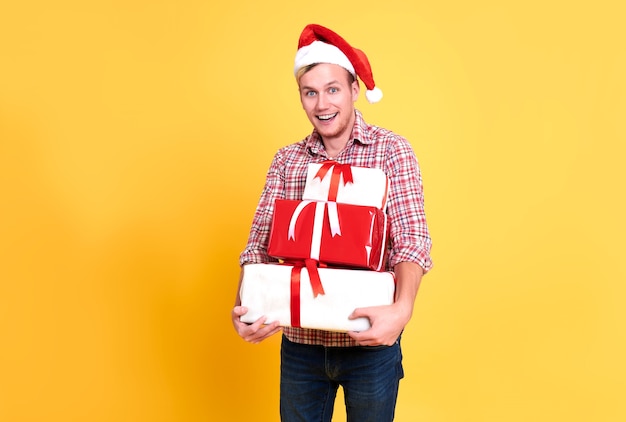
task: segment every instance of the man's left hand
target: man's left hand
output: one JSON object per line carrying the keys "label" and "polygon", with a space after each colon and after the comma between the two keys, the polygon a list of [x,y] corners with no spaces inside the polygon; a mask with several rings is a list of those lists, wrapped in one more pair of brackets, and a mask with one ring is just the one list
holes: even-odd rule
{"label": "man's left hand", "polygon": [[410,313],[403,312],[398,303],[394,304],[385,306],[358,308],[350,315],[349,319],[354,319],[364,317],[369,319],[371,326],[368,330],[360,332],[348,332],[348,335],[358,342],[359,345],[364,346],[393,345],[399,337],[410,318]]}

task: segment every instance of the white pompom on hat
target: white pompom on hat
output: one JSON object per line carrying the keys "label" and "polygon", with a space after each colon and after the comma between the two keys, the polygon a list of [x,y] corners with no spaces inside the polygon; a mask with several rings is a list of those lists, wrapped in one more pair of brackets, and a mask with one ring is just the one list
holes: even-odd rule
{"label": "white pompom on hat", "polygon": [[318,63],[327,63],[339,65],[347,70],[355,76],[358,76],[367,88],[365,95],[370,103],[375,103],[381,100],[383,95],[381,90],[375,85],[370,64],[364,52],[352,46],[340,36],[331,30],[320,25],[310,24],[305,27],[300,36],[298,44],[298,50],[295,58],[294,75],[303,67]]}

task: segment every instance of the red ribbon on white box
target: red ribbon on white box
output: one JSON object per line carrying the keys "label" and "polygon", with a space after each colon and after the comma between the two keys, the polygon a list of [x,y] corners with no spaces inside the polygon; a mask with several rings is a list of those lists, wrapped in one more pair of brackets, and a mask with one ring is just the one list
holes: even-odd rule
{"label": "red ribbon on white box", "polygon": [[351,168],[351,166],[347,164],[341,164],[331,160],[321,162],[321,166],[314,178],[318,178],[322,181],[327,173],[332,169],[329,192],[327,201],[336,202],[339,186],[342,179],[344,187],[349,183],[353,183],[353,178]]}
{"label": "red ribbon on white box", "polygon": [[301,271],[304,266],[307,270],[314,298],[315,297],[325,294],[318,269],[318,262],[311,259],[305,259],[307,260],[291,263],[285,263],[293,265],[291,272],[291,280],[290,284],[291,288],[290,297],[290,310],[291,326],[296,327],[300,327],[300,302],[301,304],[300,289]]}
{"label": "red ribbon on white box", "polygon": [[302,267],[294,266],[291,271],[290,308],[290,314],[291,326],[299,328],[301,327],[300,316],[300,305],[301,301],[300,296],[300,283],[301,271]]}

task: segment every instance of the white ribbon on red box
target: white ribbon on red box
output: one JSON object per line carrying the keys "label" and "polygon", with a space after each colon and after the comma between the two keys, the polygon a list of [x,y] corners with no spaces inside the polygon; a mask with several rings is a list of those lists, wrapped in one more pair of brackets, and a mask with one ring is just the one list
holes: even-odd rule
{"label": "white ribbon on red box", "polygon": [[321,241],[324,215],[324,211],[328,208],[328,214],[332,238],[337,235],[341,235],[341,230],[338,217],[337,206],[336,202],[330,202],[302,201],[296,208],[291,218],[288,231],[288,240],[295,240],[295,228],[298,218],[305,207],[311,203],[315,203],[315,209],[311,247],[311,251],[310,258],[319,261],[319,257],[321,248]]}
{"label": "white ribbon on red box", "polygon": [[[318,261],[320,261],[322,238],[322,234],[324,222],[324,212],[328,212],[331,236],[334,237],[342,234],[337,207],[337,203],[332,202],[303,201],[298,204],[290,218],[287,236],[288,240],[296,241],[296,225],[304,209],[312,204],[316,205],[315,206],[310,246],[308,254],[308,258]],[[369,266],[372,248],[377,215],[372,211],[372,207],[368,207],[370,219],[368,224],[369,240],[363,245],[366,255],[366,259],[363,263]],[[383,250],[380,251],[380,258],[377,265],[371,268],[380,272],[384,263],[384,256],[385,240],[387,236],[387,217],[383,212],[383,230],[380,234],[383,240],[380,245]]]}

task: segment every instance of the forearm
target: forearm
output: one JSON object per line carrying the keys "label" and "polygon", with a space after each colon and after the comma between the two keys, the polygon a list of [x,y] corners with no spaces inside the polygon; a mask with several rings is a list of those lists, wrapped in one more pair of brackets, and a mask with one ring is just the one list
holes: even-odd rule
{"label": "forearm", "polygon": [[370,320],[371,329],[360,332],[349,332],[349,335],[362,346],[392,345],[398,338],[411,318],[415,300],[423,274],[423,269],[417,264],[409,261],[396,264],[394,268],[396,276],[396,300],[391,306],[385,306],[358,308],[351,314],[350,318],[366,317]]}
{"label": "forearm", "polygon": [[388,160],[388,167],[386,172],[391,175],[390,184],[389,205],[387,211],[391,223],[389,231],[392,245],[389,257],[389,263],[394,270],[398,263],[409,262],[416,263],[423,269],[423,273],[429,271],[433,264],[430,257],[431,241],[428,229],[424,207],[424,195],[420,167],[408,141],[403,139],[403,142],[398,142]]}
{"label": "forearm", "polygon": [[418,264],[411,262],[402,262],[394,265],[394,270],[396,278],[396,284],[395,305],[408,323],[412,315],[415,301],[424,271]]}

